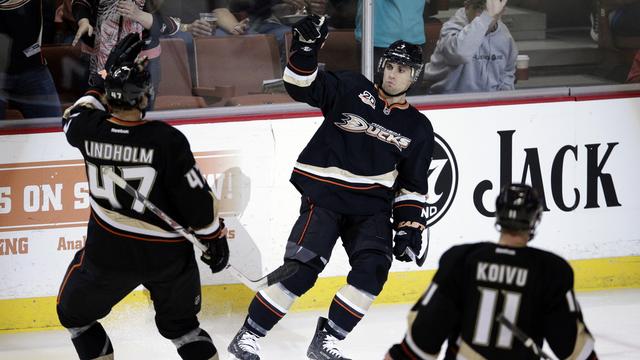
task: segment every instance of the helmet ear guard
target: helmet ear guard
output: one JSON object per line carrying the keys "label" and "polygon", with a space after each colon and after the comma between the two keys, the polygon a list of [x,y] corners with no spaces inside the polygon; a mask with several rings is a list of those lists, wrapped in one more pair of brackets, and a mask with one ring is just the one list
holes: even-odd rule
{"label": "helmet ear guard", "polygon": [[536,190],[529,185],[521,184],[511,184],[502,188],[496,200],[496,227],[500,230],[523,231],[529,231],[530,240],[535,236],[535,229],[540,221],[543,209],[542,203]]}

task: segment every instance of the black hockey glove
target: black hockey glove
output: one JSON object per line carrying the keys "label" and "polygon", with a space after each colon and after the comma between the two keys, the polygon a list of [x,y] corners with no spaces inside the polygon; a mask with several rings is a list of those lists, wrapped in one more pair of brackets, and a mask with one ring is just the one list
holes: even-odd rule
{"label": "black hockey glove", "polygon": [[113,48],[110,53],[105,64],[105,70],[110,73],[112,69],[120,67],[124,65],[133,65],[136,59],[141,51],[145,41],[141,39],[139,33],[130,33],[119,41]]}
{"label": "black hockey glove", "polygon": [[208,242],[205,244],[208,245],[208,250],[202,254],[200,259],[210,267],[212,273],[217,273],[225,269],[229,261],[229,249],[226,237],[222,237]]}
{"label": "black hockey glove", "polygon": [[291,52],[298,51],[307,54],[316,54],[317,52],[322,46],[328,34],[328,26],[325,17],[312,14],[299,21],[292,26],[292,31],[293,39],[291,47]]}
{"label": "black hockey glove", "polygon": [[413,261],[412,259],[407,253],[407,248],[411,249],[415,256],[419,256],[422,245],[422,232],[420,229],[411,227],[401,227],[396,233],[394,239],[394,243],[393,253],[397,260],[407,262]]}

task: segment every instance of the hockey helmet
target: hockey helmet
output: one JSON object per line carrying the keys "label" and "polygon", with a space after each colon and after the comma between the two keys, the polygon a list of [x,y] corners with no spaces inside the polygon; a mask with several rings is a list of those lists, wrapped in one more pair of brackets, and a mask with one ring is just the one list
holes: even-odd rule
{"label": "hockey helmet", "polygon": [[402,40],[397,40],[386,49],[379,61],[377,71],[382,75],[387,61],[408,66],[412,68],[412,82],[416,82],[423,68],[422,48],[420,46],[412,44]]}
{"label": "hockey helmet", "polygon": [[502,188],[496,200],[496,226],[502,229],[518,231],[529,231],[530,239],[534,237],[535,229],[541,218],[543,208],[537,191],[528,185],[522,184],[511,184]]}
{"label": "hockey helmet", "polygon": [[153,90],[150,80],[150,74],[146,67],[146,62],[127,64],[117,67],[108,73],[105,82],[105,89],[107,101],[112,106],[127,108],[134,108],[139,106],[143,99],[144,94],[150,97]]}

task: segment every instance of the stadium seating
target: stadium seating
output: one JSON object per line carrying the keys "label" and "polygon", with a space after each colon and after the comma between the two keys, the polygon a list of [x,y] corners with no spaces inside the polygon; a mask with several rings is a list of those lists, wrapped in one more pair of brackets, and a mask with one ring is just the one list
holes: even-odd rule
{"label": "stadium seating", "polygon": [[208,89],[212,92],[206,95],[213,95],[213,100],[219,100],[212,105],[224,105],[230,97],[262,93],[262,84],[264,80],[282,78],[282,72],[277,42],[274,35],[252,35],[217,37],[203,37],[194,39],[196,63],[196,89]]}
{"label": "stadium seating", "polygon": [[167,38],[160,41],[161,47],[160,63],[161,73],[161,78],[154,106],[154,110],[164,110],[206,107],[206,102],[202,97],[193,95],[194,90],[192,84],[191,76],[187,53],[186,46],[183,40],[178,38]]}
{"label": "stadium seating", "polygon": [[44,45],[42,48],[42,54],[46,60],[59,96],[63,110],[72,105],[78,98],[82,96],[88,87],[88,59],[84,58],[79,47],[75,47],[69,44],[62,44],[58,45]]}
{"label": "stadium seating", "polygon": [[[358,55],[358,46],[361,46],[355,41],[354,29],[341,29],[330,31],[328,36],[318,56],[318,61],[325,64],[325,69],[330,71],[347,70],[360,72],[360,59]],[[286,53],[288,58],[291,41],[291,33],[287,33],[285,37],[285,42],[287,51]]]}

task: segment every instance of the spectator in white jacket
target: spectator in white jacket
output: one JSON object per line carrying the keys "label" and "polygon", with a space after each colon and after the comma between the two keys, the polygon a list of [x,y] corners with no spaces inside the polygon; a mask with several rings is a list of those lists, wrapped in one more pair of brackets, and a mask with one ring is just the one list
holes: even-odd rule
{"label": "spectator in white jacket", "polygon": [[505,9],[507,0],[465,0],[464,7],[457,10],[455,14],[443,25],[436,48],[425,69],[424,77],[430,87],[429,92],[433,94],[448,93],[477,92],[509,90],[514,90],[515,68],[518,51],[515,43],[507,27],[500,19]]}

